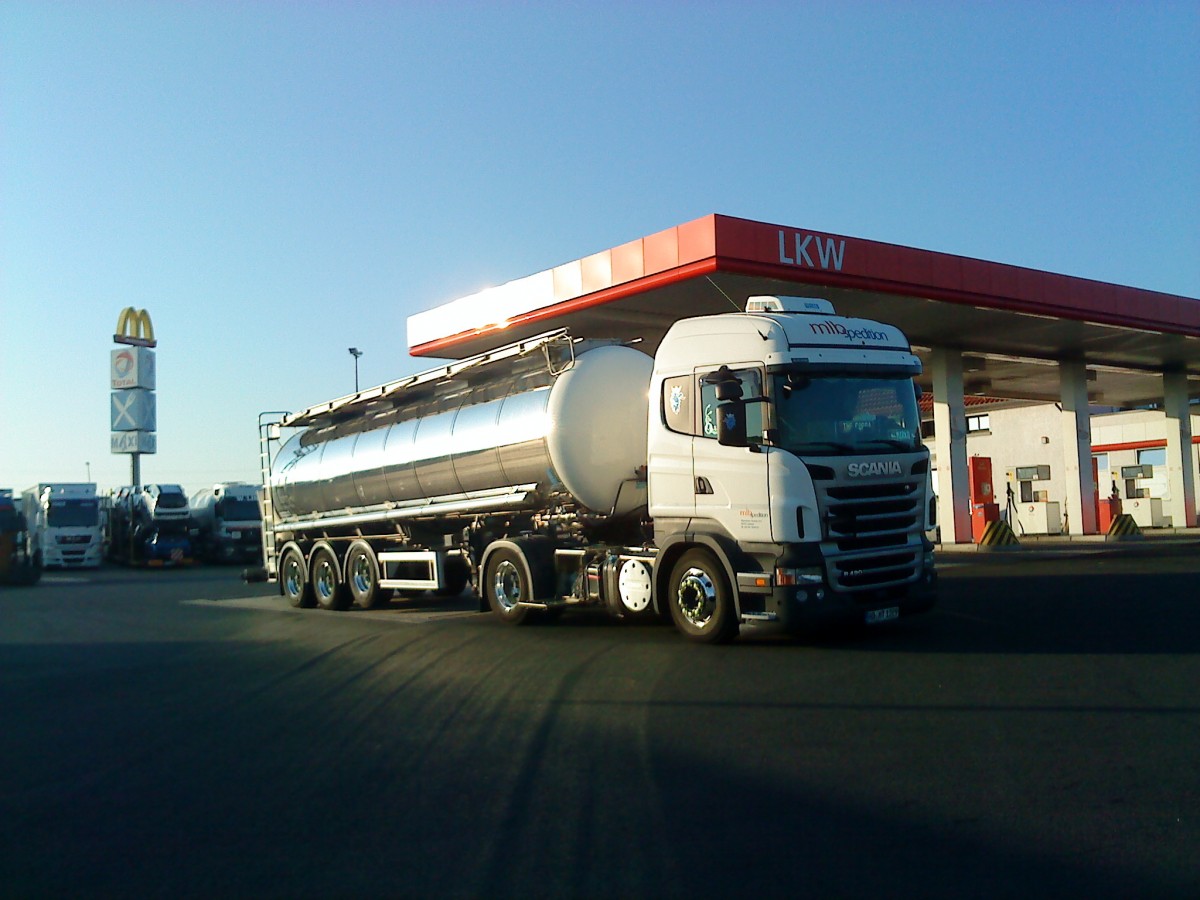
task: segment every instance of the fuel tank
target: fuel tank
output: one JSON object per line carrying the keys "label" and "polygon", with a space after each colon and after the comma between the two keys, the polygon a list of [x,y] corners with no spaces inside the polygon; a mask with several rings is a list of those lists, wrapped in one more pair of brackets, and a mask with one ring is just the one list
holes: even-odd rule
{"label": "fuel tank", "polygon": [[561,372],[547,366],[539,371],[481,377],[411,403],[398,396],[387,411],[374,410],[340,423],[301,432],[283,444],[274,460],[271,477],[275,514],[280,523],[369,510],[421,507],[453,509],[454,514],[472,515],[505,490],[526,492],[532,506],[570,501],[595,513],[624,512],[645,502],[645,491],[630,484],[646,461],[648,390],[653,363],[649,356],[629,346],[601,345],[578,354]]}

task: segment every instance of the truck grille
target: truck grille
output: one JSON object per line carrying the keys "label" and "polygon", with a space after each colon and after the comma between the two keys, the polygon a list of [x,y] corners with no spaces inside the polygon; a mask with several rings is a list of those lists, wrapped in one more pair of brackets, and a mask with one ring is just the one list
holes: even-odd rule
{"label": "truck grille", "polygon": [[913,581],[917,578],[923,550],[920,534],[923,513],[921,481],[914,480],[864,484],[819,486],[819,498],[823,514],[825,547],[829,565],[828,577],[835,589],[851,592],[870,591]]}

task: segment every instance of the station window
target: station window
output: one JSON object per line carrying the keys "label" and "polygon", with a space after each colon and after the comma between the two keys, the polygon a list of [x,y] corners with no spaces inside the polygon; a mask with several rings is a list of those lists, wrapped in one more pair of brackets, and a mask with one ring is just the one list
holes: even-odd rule
{"label": "station window", "polygon": [[1166,465],[1166,447],[1156,447],[1152,448],[1141,449],[1137,451],[1137,465],[1151,465],[1157,467]]}
{"label": "station window", "polygon": [[979,414],[966,417],[967,433],[977,432],[990,431],[990,418],[989,414]]}

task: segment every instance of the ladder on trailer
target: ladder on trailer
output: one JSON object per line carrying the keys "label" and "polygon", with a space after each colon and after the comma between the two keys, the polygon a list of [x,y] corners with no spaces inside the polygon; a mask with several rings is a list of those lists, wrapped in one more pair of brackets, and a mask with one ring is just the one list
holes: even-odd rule
{"label": "ladder on trailer", "polygon": [[289,413],[280,411],[259,413],[258,421],[260,452],[261,485],[259,492],[259,502],[262,519],[261,535],[262,539],[263,559],[268,581],[275,581],[277,576],[276,536],[274,527],[273,496],[271,486],[272,464],[272,445],[280,439],[280,424]]}

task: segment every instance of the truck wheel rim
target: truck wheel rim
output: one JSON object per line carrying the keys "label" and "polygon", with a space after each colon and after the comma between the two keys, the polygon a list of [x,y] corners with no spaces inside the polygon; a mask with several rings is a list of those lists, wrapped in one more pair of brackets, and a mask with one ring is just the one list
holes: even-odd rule
{"label": "truck wheel rim", "polygon": [[323,563],[318,566],[316,575],[315,584],[319,594],[324,599],[328,599],[333,595],[334,589],[334,584],[332,568],[328,563]]}
{"label": "truck wheel rim", "polygon": [[352,573],[352,578],[355,589],[359,594],[364,594],[372,588],[373,584],[373,579],[370,567],[369,561],[365,555],[360,555],[354,561]]}
{"label": "truck wheel rim", "polygon": [[689,623],[699,629],[705,627],[711,620],[716,610],[717,596],[714,582],[706,572],[698,568],[689,568],[680,579],[677,589],[677,601],[680,611]]}
{"label": "truck wheel rim", "polygon": [[285,567],[285,588],[290,596],[297,596],[301,590],[301,582],[299,574],[299,565],[294,559],[290,559]]}
{"label": "truck wheel rim", "polygon": [[506,612],[515,608],[521,597],[521,579],[519,571],[511,562],[504,560],[496,567],[493,578],[493,593],[498,603]]}

